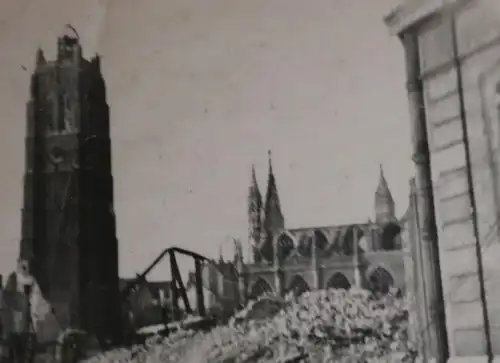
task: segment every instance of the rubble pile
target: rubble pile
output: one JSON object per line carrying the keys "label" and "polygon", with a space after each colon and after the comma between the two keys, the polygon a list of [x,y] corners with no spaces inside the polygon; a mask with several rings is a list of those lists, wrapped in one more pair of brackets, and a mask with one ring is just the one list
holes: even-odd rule
{"label": "rubble pile", "polygon": [[[407,335],[408,319],[408,306],[405,300],[393,292],[378,298],[366,290],[351,289],[347,290],[323,290],[306,293],[299,297],[289,296],[283,302],[283,308],[266,318],[253,319],[254,309],[258,302],[251,303],[244,309],[236,314],[227,325],[214,327],[210,332],[197,332],[185,330],[179,330],[166,338],[157,336],[151,337],[144,346],[136,346],[130,349],[123,349],[107,352],[88,360],[87,363],[121,362],[140,363],[144,362],[153,363],[160,362],[183,363],[302,362],[391,362],[412,361],[413,349]],[[272,298],[264,296],[260,300]]]}

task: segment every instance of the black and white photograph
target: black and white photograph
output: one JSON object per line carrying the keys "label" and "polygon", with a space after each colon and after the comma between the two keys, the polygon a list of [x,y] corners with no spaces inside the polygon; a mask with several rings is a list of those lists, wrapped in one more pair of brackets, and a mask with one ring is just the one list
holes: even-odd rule
{"label": "black and white photograph", "polygon": [[500,363],[500,0],[0,0],[0,363]]}

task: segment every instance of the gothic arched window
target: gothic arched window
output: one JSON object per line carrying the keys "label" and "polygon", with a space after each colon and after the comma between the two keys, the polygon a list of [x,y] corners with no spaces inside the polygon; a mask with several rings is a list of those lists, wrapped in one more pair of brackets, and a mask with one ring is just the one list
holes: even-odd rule
{"label": "gothic arched window", "polygon": [[352,227],[347,230],[343,236],[341,244],[341,250],[343,255],[348,256],[352,256],[354,253],[354,242],[357,231],[355,231],[355,227]]}
{"label": "gothic arched window", "polygon": [[380,293],[385,294],[389,292],[390,288],[394,286],[394,280],[391,274],[385,269],[381,267],[377,267],[369,276],[368,279],[370,286],[371,290],[376,293]]}
{"label": "gothic arched window", "polygon": [[268,282],[263,279],[264,278],[259,278],[253,285],[250,293],[250,297],[253,298],[257,298],[263,295],[268,293],[272,293],[272,289]]}
{"label": "gothic arched window", "polygon": [[310,291],[310,288],[306,281],[300,276],[296,275],[292,280],[288,289],[288,293],[291,293],[295,295],[295,296],[299,296],[308,291]]}
{"label": "gothic arched window", "polygon": [[323,251],[327,249],[329,245],[329,242],[327,238],[323,232],[319,230],[315,230],[314,233],[314,240],[316,244],[316,248],[319,250]]}
{"label": "gothic arched window", "polygon": [[278,255],[281,261],[287,258],[294,249],[295,247],[294,240],[286,233],[282,233],[278,238]]}
{"label": "gothic arched window", "polygon": [[349,281],[345,275],[339,272],[337,272],[331,276],[327,283],[327,289],[341,289],[348,290],[351,286],[350,282]]}
{"label": "gothic arched window", "polygon": [[332,243],[328,246],[328,251],[332,254],[338,255],[342,254],[342,250],[343,236],[344,235],[343,230],[339,229],[334,231],[334,235],[332,239]]}
{"label": "gothic arched window", "polygon": [[300,238],[297,249],[300,255],[306,257],[310,257],[311,253],[311,251],[312,237],[308,235],[304,235]]}
{"label": "gothic arched window", "polygon": [[394,250],[399,249],[398,237],[399,237],[401,230],[400,226],[394,223],[390,223],[383,227],[381,238],[381,246],[383,250]]}

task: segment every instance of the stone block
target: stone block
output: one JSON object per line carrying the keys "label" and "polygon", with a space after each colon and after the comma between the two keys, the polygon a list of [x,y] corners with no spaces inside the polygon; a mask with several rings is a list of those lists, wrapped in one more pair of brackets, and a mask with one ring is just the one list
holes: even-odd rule
{"label": "stone block", "polygon": [[[488,320],[490,324],[491,329],[496,329],[495,336],[499,345],[500,343],[500,308],[497,304],[498,300],[498,292],[492,291],[490,288],[490,291],[487,291],[487,298],[488,316]],[[500,345],[499,347],[499,355],[500,353]]]}
{"label": "stone block", "polygon": [[438,212],[443,223],[444,228],[445,227],[450,224],[456,223],[468,218],[471,214],[471,207],[468,195],[466,194],[459,194],[459,195],[443,200],[439,200],[437,204]]}
{"label": "stone block", "polygon": [[432,137],[432,141],[430,147],[431,152],[437,152],[446,148],[450,147],[456,143],[462,143],[463,141],[462,125],[461,124],[460,119],[454,119],[450,121],[435,127],[431,129]]}
{"label": "stone block", "polygon": [[[488,363],[488,357],[485,355],[481,356],[460,356],[462,357],[457,356],[453,356],[448,359],[448,363]],[[500,359],[498,362],[500,363]]]}
{"label": "stone block", "polygon": [[490,328],[490,334],[492,343],[492,347],[495,358],[493,361],[495,363],[500,363],[500,327],[497,325],[492,325]]}
{"label": "stone block", "polygon": [[453,249],[462,248],[466,246],[473,246],[475,242],[475,238],[474,238],[472,221],[469,219],[461,222],[448,225],[441,229],[439,236],[440,249],[444,250],[444,251]]}
{"label": "stone block", "polygon": [[[474,362],[474,357],[481,359],[486,356],[485,347],[484,332],[482,328],[477,328],[475,329],[455,329],[449,333],[454,342],[455,351],[450,355],[466,358],[465,362]],[[478,362],[483,362],[482,360],[478,360]]]}
{"label": "stone block", "polygon": [[455,92],[457,91],[457,77],[455,69],[451,68],[426,79],[424,83],[424,90],[425,100],[427,104],[432,104],[439,101],[447,96],[451,96]]}
{"label": "stone block", "polygon": [[443,174],[439,177],[436,190],[436,195],[438,199],[443,199],[451,197],[468,191],[468,182],[466,170],[465,168],[461,168],[456,170],[449,173]]}
{"label": "stone block", "polygon": [[429,72],[438,67],[450,61],[451,61],[453,55],[451,26],[449,21],[442,21],[440,18],[429,24],[422,29],[419,35],[419,42],[421,50],[421,68],[424,73]]}
{"label": "stone block", "polygon": [[[497,286],[500,282],[500,264],[498,260],[498,257],[500,253],[500,245],[496,239],[491,245],[482,247],[482,252],[483,264],[485,273],[485,277],[487,286]],[[500,293],[500,289],[498,292]]]}
{"label": "stone block", "polygon": [[459,97],[457,93],[452,93],[446,97],[441,99],[437,102],[426,105],[426,111],[427,121],[430,127],[435,127],[435,126],[452,119],[459,118],[460,114],[460,108]]}
{"label": "stone block", "polygon": [[467,274],[469,275],[457,276],[451,276],[449,283],[449,290],[446,294],[449,296],[449,300],[452,304],[459,303],[468,303],[475,302],[480,300],[480,295],[479,282],[477,274]]}
{"label": "stone block", "polygon": [[438,152],[431,153],[431,163],[433,175],[437,176],[444,172],[450,172],[456,170],[465,166],[465,153],[464,149],[463,144],[458,144],[454,146]]}
{"label": "stone block", "polygon": [[473,274],[477,273],[477,263],[476,252],[474,246],[471,246],[458,249],[446,251],[441,254],[441,258],[447,261],[446,268],[445,272],[447,276],[452,277],[457,277],[468,274]]}
{"label": "stone block", "polygon": [[475,108],[484,111],[483,107],[490,109],[495,109],[498,100],[497,95],[497,85],[499,81],[497,75],[500,68],[500,38],[497,42],[493,43],[483,49],[479,52],[466,59],[461,66],[462,74],[464,85],[464,99],[467,112]]}
{"label": "stone block", "polygon": [[484,6],[478,1],[471,2],[457,13],[456,17],[456,21],[458,53],[461,55],[466,55],[472,52],[499,37],[500,37],[500,29],[498,26],[498,14],[488,11],[488,8]]}

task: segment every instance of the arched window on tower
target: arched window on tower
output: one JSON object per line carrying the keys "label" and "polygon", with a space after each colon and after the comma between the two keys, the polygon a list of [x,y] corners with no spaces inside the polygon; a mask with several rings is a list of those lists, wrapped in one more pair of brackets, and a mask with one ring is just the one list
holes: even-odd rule
{"label": "arched window on tower", "polygon": [[368,278],[368,281],[370,285],[370,289],[376,294],[387,294],[394,285],[394,280],[391,274],[385,269],[381,267],[377,267],[376,269],[371,272]]}
{"label": "arched window on tower", "polygon": [[310,287],[307,283],[301,276],[297,275],[292,280],[287,291],[287,293],[291,293],[296,296],[299,296],[308,291],[310,291]]}
{"label": "arched window on tower", "polygon": [[327,283],[327,289],[341,289],[348,290],[351,286],[347,278],[343,273],[337,272],[332,275],[329,279]]}
{"label": "arched window on tower", "polygon": [[294,250],[295,246],[294,240],[292,238],[288,233],[282,233],[278,238],[278,255],[281,261],[287,258],[291,253]]}
{"label": "arched window on tower", "polygon": [[323,251],[327,249],[329,245],[328,239],[327,238],[324,233],[320,230],[315,230],[314,233],[314,240],[316,244],[316,249],[319,250]]}
{"label": "arched window on tower", "polygon": [[263,295],[270,293],[273,291],[269,283],[262,278],[259,278],[253,285],[251,289],[250,296],[251,299],[255,299]]}
{"label": "arched window on tower", "polygon": [[393,250],[400,249],[399,237],[401,230],[400,226],[394,223],[389,223],[384,226],[381,235],[381,249],[391,251]]}

